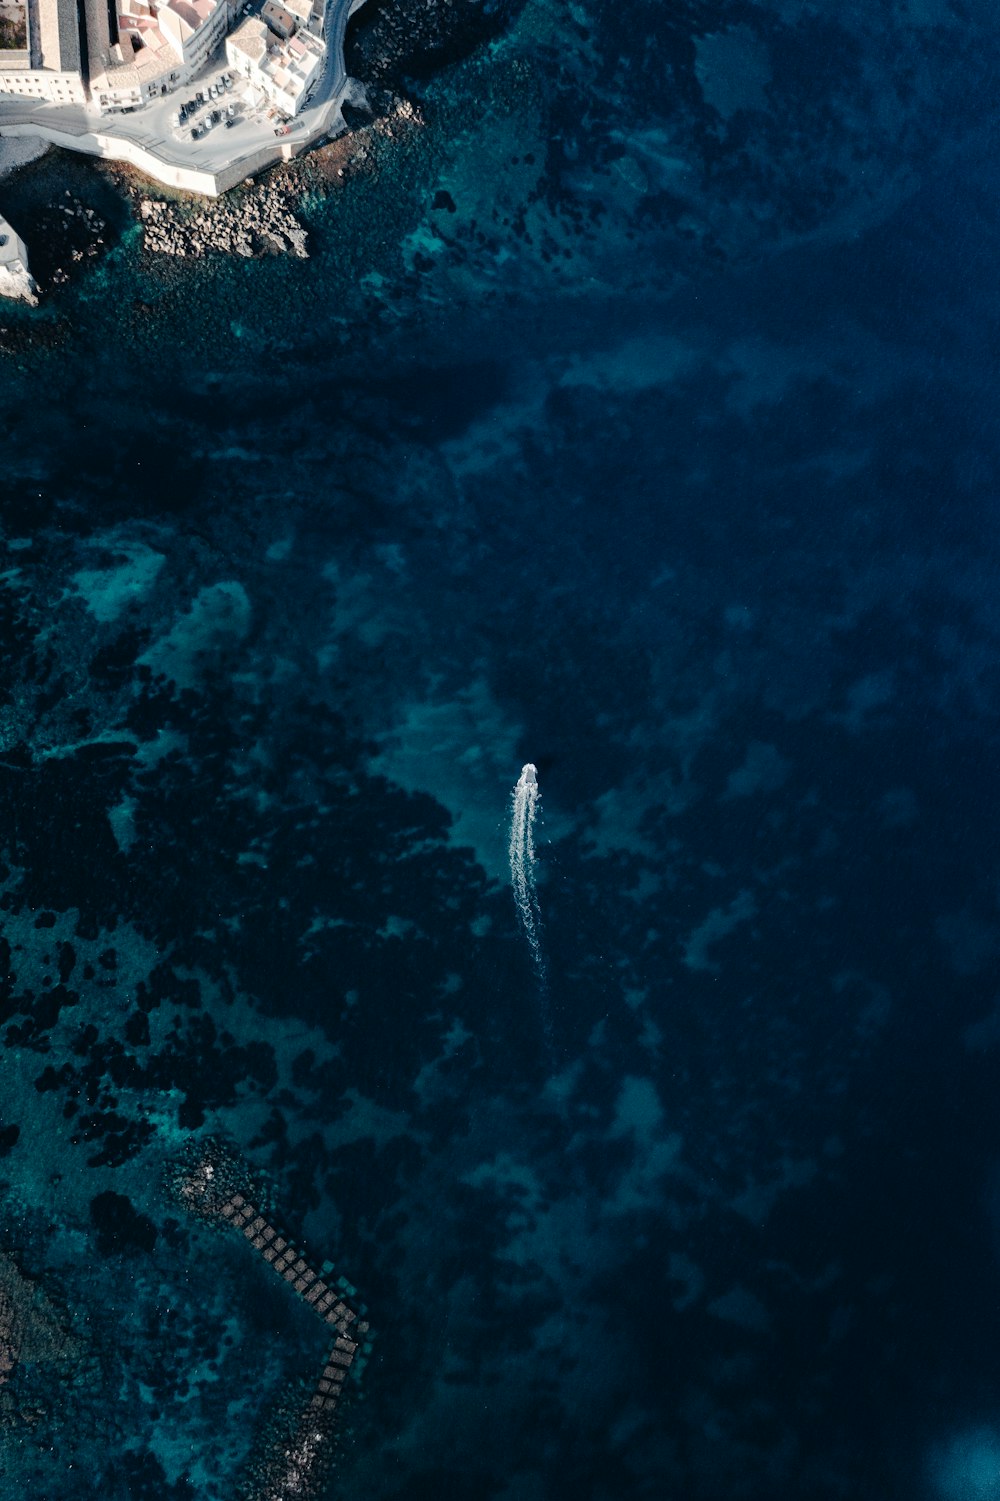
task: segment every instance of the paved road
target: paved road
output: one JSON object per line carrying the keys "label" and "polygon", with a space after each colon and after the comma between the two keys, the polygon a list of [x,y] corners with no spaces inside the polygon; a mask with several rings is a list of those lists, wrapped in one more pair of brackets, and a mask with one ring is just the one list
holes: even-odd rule
{"label": "paved road", "polygon": [[[327,53],[324,69],[314,89],[311,101],[295,119],[286,137],[276,138],[273,122],[262,117],[244,118],[232,130],[218,126],[199,141],[184,140],[169,122],[179,103],[227,71],[224,55],[218,56],[182,89],[132,114],[101,116],[77,105],[57,105],[10,97],[0,99],[0,134],[5,125],[46,125],[76,138],[92,133],[118,140],[134,142],[169,166],[218,173],[266,149],[273,149],[277,158],[281,144],[292,144],[299,150],[331,129],[348,89],[342,45],[353,0],[327,0],[324,29]],[[238,97],[238,90],[225,98]]]}

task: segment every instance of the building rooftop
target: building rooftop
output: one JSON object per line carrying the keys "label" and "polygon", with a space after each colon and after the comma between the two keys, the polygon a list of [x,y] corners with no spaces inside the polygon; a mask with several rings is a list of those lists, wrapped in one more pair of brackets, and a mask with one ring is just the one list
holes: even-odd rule
{"label": "building rooftop", "polygon": [[297,98],[314,75],[316,63],[324,57],[326,48],[316,37],[308,33],[298,33],[286,42],[275,43],[261,67],[277,88],[292,98]]}
{"label": "building rooftop", "polygon": [[42,65],[55,71],[79,71],[81,67],[80,24],[76,0],[44,0],[37,8],[38,24],[38,41]]}
{"label": "building rooftop", "polygon": [[184,23],[194,32],[209,18],[216,8],[217,0],[167,0],[167,7]]}
{"label": "building rooftop", "polygon": [[229,35],[227,45],[235,49],[251,60],[259,62],[265,58],[267,51],[267,40],[270,33],[264,22],[255,17],[249,17]]}
{"label": "building rooftop", "polygon": [[142,45],[136,48],[126,30],[122,32],[118,43],[112,46],[109,59],[101,69],[93,74],[92,81],[98,88],[125,89],[140,85],[175,66],[176,55],[167,40],[156,27],[142,31]]}
{"label": "building rooftop", "polygon": [[261,13],[263,19],[282,36],[287,37],[294,32],[297,20],[291,9],[278,0],[265,0]]}

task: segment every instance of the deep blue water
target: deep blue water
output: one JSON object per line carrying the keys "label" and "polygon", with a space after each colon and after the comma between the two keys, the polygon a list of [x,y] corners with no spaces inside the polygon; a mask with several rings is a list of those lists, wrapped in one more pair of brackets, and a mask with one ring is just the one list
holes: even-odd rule
{"label": "deep blue water", "polygon": [[[168,1190],[172,1163],[214,1141],[242,1160],[287,1233],[356,1284],[377,1337],[342,1416],[327,1496],[392,1501],[1000,1499],[1000,889],[996,762],[1000,709],[996,25],[985,3],[672,5],[527,0],[436,71],[432,46],[412,62],[425,126],[373,149],[374,170],[307,204],[312,260],[168,265],[144,260],[135,232],[36,313],[4,310],[0,738],[1,1327],[18,1350],[0,1390],[3,1496],[213,1501],[240,1493],[279,1413],[305,1401],[327,1348],[320,1325],[243,1244],[186,1215]],[[511,790],[525,761],[538,765],[537,886],[546,986],[518,924],[507,861]],[[109,181],[63,158],[0,188],[9,211],[62,180],[107,200]]]}

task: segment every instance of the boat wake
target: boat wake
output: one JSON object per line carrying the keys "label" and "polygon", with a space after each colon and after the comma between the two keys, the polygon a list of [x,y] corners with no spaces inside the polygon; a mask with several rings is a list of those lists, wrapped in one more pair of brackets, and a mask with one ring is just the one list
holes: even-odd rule
{"label": "boat wake", "polygon": [[535,873],[534,824],[540,799],[536,766],[526,763],[512,792],[509,855],[513,894],[520,922],[528,943],[535,972],[543,992],[547,983],[545,963],[540,937],[541,921],[537,895]]}

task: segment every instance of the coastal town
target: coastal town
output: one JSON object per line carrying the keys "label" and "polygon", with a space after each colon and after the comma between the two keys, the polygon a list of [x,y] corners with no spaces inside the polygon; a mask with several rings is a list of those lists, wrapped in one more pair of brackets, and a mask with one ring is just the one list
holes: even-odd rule
{"label": "coastal town", "polygon": [[[346,75],[342,45],[348,17],[364,0],[78,0],[0,0],[0,142],[47,144],[129,164],[155,181],[212,198],[342,128],[341,106],[354,98],[358,87]],[[0,295],[32,301],[35,293],[26,247],[14,228],[0,216]]]}

